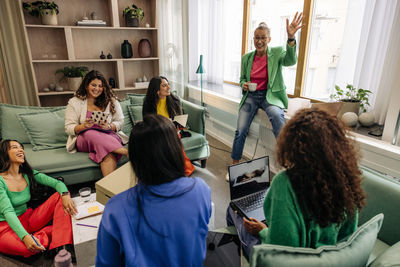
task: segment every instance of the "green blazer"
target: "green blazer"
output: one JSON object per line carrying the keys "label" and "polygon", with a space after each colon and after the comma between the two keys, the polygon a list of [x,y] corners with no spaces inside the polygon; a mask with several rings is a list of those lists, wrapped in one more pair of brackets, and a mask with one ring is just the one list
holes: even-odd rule
{"label": "green blazer", "polygon": [[[291,66],[297,63],[297,59],[296,48],[296,44],[292,47],[287,44],[286,47],[286,51],[281,47],[267,47],[268,67],[268,81],[266,98],[269,103],[277,106],[283,108],[288,108],[288,98],[286,92],[286,88],[283,77],[282,72],[282,66]],[[257,51],[253,51],[246,54],[242,57],[241,67],[240,86],[243,87],[244,82],[249,82],[254,58]],[[243,91],[243,95],[239,106],[239,110],[241,108],[248,94],[248,91]]]}

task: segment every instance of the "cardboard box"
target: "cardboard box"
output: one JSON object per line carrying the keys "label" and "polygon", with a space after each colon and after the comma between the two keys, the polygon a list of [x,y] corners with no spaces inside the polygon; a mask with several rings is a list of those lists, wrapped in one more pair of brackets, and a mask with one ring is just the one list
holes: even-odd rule
{"label": "cardboard box", "polygon": [[105,205],[108,200],[113,196],[126,190],[136,185],[137,183],[137,178],[131,166],[131,162],[127,162],[122,166],[100,180],[96,182],[95,186],[96,190],[96,200],[104,205]]}

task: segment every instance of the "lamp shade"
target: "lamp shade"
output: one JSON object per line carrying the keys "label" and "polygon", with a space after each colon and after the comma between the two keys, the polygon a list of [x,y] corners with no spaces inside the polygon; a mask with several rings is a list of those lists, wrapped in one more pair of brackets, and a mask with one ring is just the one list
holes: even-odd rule
{"label": "lamp shade", "polygon": [[198,68],[197,67],[196,73],[201,74],[205,73],[205,70],[203,66],[203,55],[200,55],[200,62]]}

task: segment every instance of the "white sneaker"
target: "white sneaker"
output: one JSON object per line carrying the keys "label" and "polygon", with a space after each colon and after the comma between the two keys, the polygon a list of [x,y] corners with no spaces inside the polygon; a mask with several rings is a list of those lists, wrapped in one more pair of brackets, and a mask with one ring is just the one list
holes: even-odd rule
{"label": "white sneaker", "polygon": [[225,176],[226,183],[227,182],[229,182],[229,172],[227,172]]}

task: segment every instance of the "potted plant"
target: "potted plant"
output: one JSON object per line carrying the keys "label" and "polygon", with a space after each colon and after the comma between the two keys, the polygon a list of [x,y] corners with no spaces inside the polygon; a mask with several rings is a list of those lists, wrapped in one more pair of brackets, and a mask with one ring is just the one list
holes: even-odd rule
{"label": "potted plant", "polygon": [[28,11],[29,14],[36,17],[41,17],[42,21],[42,24],[47,25],[57,25],[58,23],[57,19],[57,15],[59,12],[58,6],[57,4],[53,2],[43,1],[35,1],[33,2],[23,2],[23,8]]}
{"label": "potted plant", "polygon": [[368,100],[369,96],[372,92],[368,90],[365,90],[361,88],[357,88],[350,84],[346,84],[348,85],[342,90],[338,85],[335,85],[335,93],[330,96],[332,100],[333,99],[343,102],[342,108],[340,110],[338,116],[340,117],[346,112],[353,112],[358,115],[359,111],[366,112],[366,107],[370,105]]}
{"label": "potted plant", "polygon": [[61,73],[64,75],[63,76],[60,80],[67,78],[67,82],[69,90],[76,91],[79,87],[82,81],[82,79],[86,74],[88,72],[88,68],[84,66],[74,67],[76,66],[67,66],[63,68],[56,70],[55,74]]}
{"label": "potted plant", "polygon": [[139,25],[139,18],[141,21],[144,17],[144,13],[143,9],[136,6],[133,3],[131,7],[127,6],[123,11],[123,15],[125,19],[125,23],[127,27],[138,27]]}

